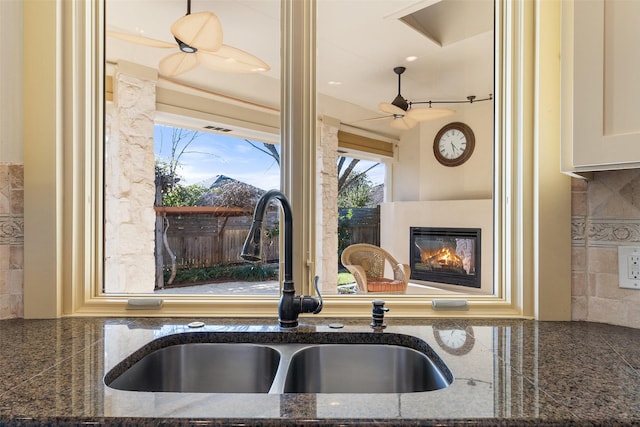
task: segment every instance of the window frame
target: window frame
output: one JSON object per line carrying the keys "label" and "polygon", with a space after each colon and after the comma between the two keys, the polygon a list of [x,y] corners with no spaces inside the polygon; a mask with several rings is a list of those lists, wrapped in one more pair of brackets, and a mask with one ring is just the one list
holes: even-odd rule
{"label": "window frame", "polygon": [[[45,7],[37,0],[25,0],[25,31],[35,35],[25,39],[25,67],[39,63],[37,75],[25,73],[25,87],[37,90],[25,91],[25,111],[34,111],[33,117],[25,116],[25,257],[24,298],[26,318],[98,315],[121,316],[184,316],[275,317],[277,300],[268,296],[194,296],[166,297],[160,310],[127,310],[127,300],[135,295],[102,295],[99,290],[102,273],[102,179],[101,175],[104,104],[103,23],[104,1],[80,2],[54,1]],[[538,121],[542,111],[538,103],[542,90],[558,98],[553,75],[545,81],[537,79],[543,67],[556,60],[540,56],[539,39],[544,23],[559,17],[559,5],[536,2],[498,0],[496,10],[496,34],[502,54],[496,56],[495,133],[497,139],[495,160],[500,172],[495,191],[496,253],[494,269],[498,292],[495,296],[464,297],[469,301],[469,311],[455,313],[455,317],[539,317],[541,307],[559,306],[564,316],[570,305],[570,272],[559,272],[560,288],[569,290],[569,300],[541,284],[542,271],[550,262],[539,256],[539,242],[546,236],[570,234],[568,221],[555,227],[547,226],[552,221],[539,210],[546,178],[561,182],[554,172],[536,169],[540,156],[553,156],[554,146],[544,147],[537,138],[541,130],[553,130],[553,125]],[[315,235],[313,220],[313,199],[305,195],[309,188],[315,188],[313,174],[297,182],[291,179],[301,172],[295,167],[308,167],[315,148],[315,78],[313,59],[301,44],[290,43],[292,35],[304,34],[312,44],[315,24],[314,1],[282,0],[284,64],[282,135],[283,139],[283,190],[304,209],[295,218],[303,218],[294,239],[304,250],[294,260],[297,266],[309,265],[305,259],[314,259],[313,243],[307,236]],[[452,312],[431,311],[431,297],[391,296],[395,317],[452,317]],[[328,296],[321,316],[368,316],[371,296],[346,297]],[[302,153],[290,152],[292,137],[301,132],[310,146]],[[305,282],[314,273],[312,267],[293,274]],[[570,268],[570,244],[566,240],[567,253],[556,254]],[[56,44],[50,56],[42,57],[43,45],[50,45],[51,38]],[[26,132],[31,127],[45,129],[46,133]],[[560,40],[542,40],[553,48]],[[303,76],[303,82],[293,79],[294,75]],[[568,189],[554,193],[568,195]]]}

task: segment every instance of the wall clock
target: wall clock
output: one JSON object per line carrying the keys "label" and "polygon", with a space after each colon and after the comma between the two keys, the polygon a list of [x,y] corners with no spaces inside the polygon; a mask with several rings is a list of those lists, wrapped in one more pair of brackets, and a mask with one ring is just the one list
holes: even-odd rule
{"label": "wall clock", "polygon": [[435,158],[443,165],[448,167],[459,166],[468,160],[472,155],[475,145],[475,137],[470,127],[464,123],[458,122],[453,122],[444,126],[437,134],[434,140],[433,149]]}
{"label": "wall clock", "polygon": [[448,353],[459,356],[469,353],[475,344],[475,340],[472,327],[468,326],[464,329],[452,327],[441,327],[434,325],[433,330],[434,336],[439,346]]}

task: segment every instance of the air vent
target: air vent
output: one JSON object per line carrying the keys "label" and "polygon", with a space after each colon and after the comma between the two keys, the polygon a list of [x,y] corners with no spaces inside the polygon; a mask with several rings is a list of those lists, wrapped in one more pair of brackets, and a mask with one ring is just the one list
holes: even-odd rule
{"label": "air vent", "polygon": [[440,46],[445,46],[493,30],[494,1],[466,1],[444,0],[421,9],[399,19]]}
{"label": "air vent", "polygon": [[208,125],[203,127],[206,129],[211,130],[219,132],[231,132],[232,130],[232,129],[220,127],[218,126]]}

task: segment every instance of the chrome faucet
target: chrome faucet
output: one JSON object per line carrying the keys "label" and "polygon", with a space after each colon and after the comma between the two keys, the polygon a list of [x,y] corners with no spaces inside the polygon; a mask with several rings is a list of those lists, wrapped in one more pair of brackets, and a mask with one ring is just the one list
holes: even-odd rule
{"label": "chrome faucet", "polygon": [[262,224],[266,209],[271,199],[275,198],[279,200],[284,213],[284,282],[278,309],[280,327],[289,328],[298,326],[298,315],[302,313],[309,313],[318,314],[322,309],[322,298],[318,288],[318,277],[315,278],[314,283],[318,298],[310,296],[296,296],[292,273],[293,247],[293,238],[292,234],[293,226],[292,210],[289,201],[283,193],[277,190],[270,190],[261,197],[256,205],[252,224],[240,255],[243,259],[254,262],[261,260],[262,244]]}

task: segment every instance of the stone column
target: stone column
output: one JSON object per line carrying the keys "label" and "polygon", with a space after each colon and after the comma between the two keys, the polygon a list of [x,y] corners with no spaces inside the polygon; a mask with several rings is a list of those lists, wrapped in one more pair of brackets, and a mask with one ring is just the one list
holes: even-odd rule
{"label": "stone column", "polygon": [[318,257],[316,271],[320,278],[319,285],[321,291],[330,294],[337,294],[338,259],[337,255],[338,245],[338,208],[337,204],[338,186],[337,166],[338,152],[338,138],[339,120],[327,117],[323,117],[320,129],[320,142],[317,146],[317,182],[318,188],[316,205],[318,213],[316,217],[316,253]]}
{"label": "stone column", "polygon": [[114,102],[107,119],[105,143],[105,293],[121,292],[128,293],[153,291],[155,282],[155,245],[154,241],[155,219],[154,203],[155,193],[154,123],[157,70],[121,61],[114,76]]}

